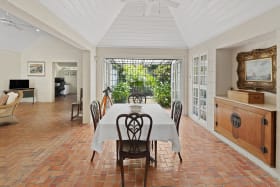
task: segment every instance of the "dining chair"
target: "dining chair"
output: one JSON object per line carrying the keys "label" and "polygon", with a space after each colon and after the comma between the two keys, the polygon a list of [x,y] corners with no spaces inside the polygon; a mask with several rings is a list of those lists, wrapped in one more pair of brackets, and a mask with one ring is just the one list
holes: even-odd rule
{"label": "dining chair", "polygon": [[173,103],[172,101],[171,112],[171,116],[170,116],[172,120],[173,118],[174,112],[174,108],[176,101],[174,101]]}
{"label": "dining chair", "polygon": [[142,94],[136,93],[132,94],[131,93],[128,97],[128,103],[133,103],[137,104],[136,103],[140,104],[142,103],[146,104],[146,96]]}
{"label": "dining chair", "polygon": [[[132,113],[128,114],[121,114],[117,117],[116,122],[119,139],[119,146],[118,150],[119,158],[119,162],[121,171],[122,187],[124,187],[124,171],[123,160],[126,158],[133,158],[131,159],[140,158],[146,158],[145,172],[144,179],[144,187],[146,187],[148,170],[150,159],[150,142],[149,142],[153,121],[150,115],[147,114]],[[145,129],[147,126],[147,130],[143,131],[144,122],[145,120]],[[123,139],[123,137],[127,137],[127,139]],[[125,127],[125,130],[122,128]]]}
{"label": "dining chair", "polygon": [[[175,101],[172,103],[171,114],[171,118],[175,123],[176,129],[179,137],[179,128],[180,122],[182,111],[182,105],[181,101]],[[155,153],[155,165],[157,165],[157,141],[154,141]],[[180,152],[178,152],[178,157],[179,155],[180,162],[182,162],[182,158]],[[152,141],[152,145],[153,147],[153,143]]]}
{"label": "dining chair", "polygon": [[[174,101],[172,104],[171,117],[175,123],[176,127],[176,129],[179,137],[179,129],[180,121],[182,113],[182,105],[181,101]],[[180,162],[182,162],[182,158],[180,152],[178,152],[178,157],[179,155]]]}
{"label": "dining chair", "polygon": [[[71,121],[75,119],[76,117],[77,119],[82,111],[83,105],[83,88],[80,88],[80,97],[78,101],[77,102],[73,102],[71,106],[72,106],[71,109]],[[74,114],[74,111],[76,107],[76,114]]]}
{"label": "dining chair", "polygon": [[[96,130],[98,124],[100,119],[102,118],[101,113],[100,105],[99,101],[95,101],[97,100],[93,101],[92,101],[90,105],[91,114],[94,126],[94,130]],[[93,153],[91,158],[91,162],[92,162],[95,155],[95,151],[93,149]]]}

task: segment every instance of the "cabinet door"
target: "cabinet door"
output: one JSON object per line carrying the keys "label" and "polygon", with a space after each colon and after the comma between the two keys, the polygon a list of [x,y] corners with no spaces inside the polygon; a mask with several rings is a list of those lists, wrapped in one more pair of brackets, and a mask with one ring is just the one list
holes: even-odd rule
{"label": "cabinet door", "polygon": [[24,90],[23,92],[23,96],[24,98],[29,97],[33,97],[34,95],[34,90]]}
{"label": "cabinet door", "polygon": [[[249,152],[253,154],[271,166],[275,166],[275,113],[268,111],[244,105],[233,102],[217,100],[216,98],[215,121],[215,131],[216,131],[232,141],[237,144],[244,148]],[[238,124],[235,122],[238,121]]]}

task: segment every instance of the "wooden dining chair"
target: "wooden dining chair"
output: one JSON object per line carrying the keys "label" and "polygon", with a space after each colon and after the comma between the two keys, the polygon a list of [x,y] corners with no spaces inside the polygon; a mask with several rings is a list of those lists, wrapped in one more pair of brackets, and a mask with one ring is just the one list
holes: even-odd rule
{"label": "wooden dining chair", "polygon": [[[80,97],[78,101],[77,102],[73,102],[71,106],[72,106],[71,109],[71,121],[72,121],[77,118],[78,118],[81,112],[82,112],[83,104],[83,88],[80,88]],[[74,111],[76,107],[76,112],[74,112]]]}
{"label": "wooden dining chair", "polygon": [[[99,101],[95,101],[97,100],[93,101],[92,101],[90,105],[91,114],[94,126],[94,130],[96,130],[98,124],[100,119],[102,118],[101,113],[100,105]],[[91,158],[91,162],[92,162],[95,155],[95,151],[93,149],[93,153]]]}
{"label": "wooden dining chair", "polygon": [[[172,103],[171,114],[171,118],[175,123],[176,129],[179,137],[179,128],[180,122],[182,111],[182,105],[181,101],[175,101]],[[152,147],[154,142],[155,159],[155,164],[157,167],[157,141],[152,142]],[[182,158],[180,152],[178,152],[178,157],[179,155],[180,162],[182,162]]]}
{"label": "wooden dining chair", "polygon": [[128,103],[133,103],[137,104],[136,103],[140,104],[144,103],[142,104],[146,104],[146,96],[142,94],[136,93],[129,95],[128,98]]}
{"label": "wooden dining chair", "polygon": [[[172,104],[171,117],[175,123],[176,127],[176,129],[179,137],[179,129],[180,121],[182,113],[182,105],[181,101],[174,101]],[[179,155],[180,162],[182,162],[182,158],[180,152],[178,152],[178,157]]]}
{"label": "wooden dining chair", "polygon": [[[129,114],[122,114],[118,116],[116,120],[117,128],[119,139],[119,146],[118,150],[119,156],[119,162],[121,170],[122,187],[124,187],[124,171],[123,160],[126,158],[133,158],[131,159],[140,158],[146,158],[145,172],[144,179],[144,186],[146,187],[148,170],[150,158],[150,142],[149,142],[153,121],[150,115],[147,114],[131,113]],[[147,126],[148,130],[143,133],[144,120],[145,122],[145,129]],[[123,137],[127,137],[129,139],[124,141]],[[126,130],[121,129],[124,126]]]}

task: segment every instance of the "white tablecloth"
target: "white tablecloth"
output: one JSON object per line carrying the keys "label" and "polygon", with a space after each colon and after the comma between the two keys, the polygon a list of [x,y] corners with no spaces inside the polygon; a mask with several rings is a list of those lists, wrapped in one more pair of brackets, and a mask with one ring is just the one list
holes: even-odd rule
{"label": "white tablecloth", "polygon": [[[151,130],[150,140],[169,141],[172,143],[172,150],[175,152],[180,152],[180,146],[179,139],[174,122],[170,117],[170,116],[160,105],[156,104],[141,104],[142,108],[141,113],[145,113],[148,114],[152,117],[153,121],[152,132]],[[118,136],[116,124],[116,119],[119,114],[127,113],[131,113],[130,107],[128,107],[132,104],[115,104],[107,110],[105,115],[100,121],[94,134],[93,140],[91,148],[98,152],[102,151],[103,142],[106,140],[119,140]],[[145,126],[143,128],[143,134],[146,131]]]}

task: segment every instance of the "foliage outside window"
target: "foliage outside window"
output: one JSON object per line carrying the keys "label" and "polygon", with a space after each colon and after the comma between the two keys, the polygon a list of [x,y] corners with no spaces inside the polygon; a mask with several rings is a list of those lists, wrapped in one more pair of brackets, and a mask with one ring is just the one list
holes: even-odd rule
{"label": "foliage outside window", "polygon": [[117,84],[114,88],[114,89],[112,93],[112,97],[115,103],[122,103],[126,102],[127,99],[130,93],[130,89],[129,85],[125,82],[121,82]]}
{"label": "foliage outside window", "polygon": [[113,90],[112,95],[114,102],[126,102],[128,95],[132,93],[140,93],[153,98],[158,103],[165,107],[170,107],[171,99],[171,64],[172,60],[147,60],[139,59],[135,60],[127,59],[106,59],[111,66],[110,79],[110,86]]}
{"label": "foliage outside window", "polygon": [[159,65],[155,70],[156,77],[156,81],[154,89],[154,97],[157,102],[164,107],[170,107],[171,99],[171,67],[169,66]]}

